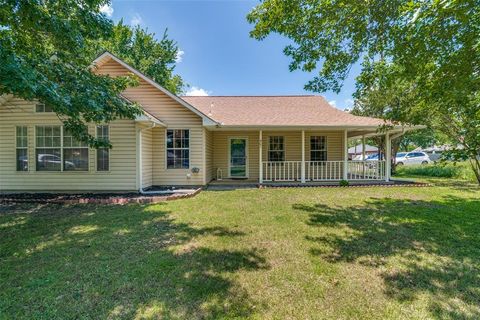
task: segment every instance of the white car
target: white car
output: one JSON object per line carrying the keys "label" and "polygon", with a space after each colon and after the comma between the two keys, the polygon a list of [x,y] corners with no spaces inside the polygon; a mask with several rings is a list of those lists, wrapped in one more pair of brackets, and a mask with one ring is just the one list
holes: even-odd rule
{"label": "white car", "polygon": [[398,166],[407,165],[424,165],[428,164],[432,162],[427,154],[423,152],[417,152],[413,151],[415,152],[403,152],[397,153],[396,157],[396,161],[395,161]]}

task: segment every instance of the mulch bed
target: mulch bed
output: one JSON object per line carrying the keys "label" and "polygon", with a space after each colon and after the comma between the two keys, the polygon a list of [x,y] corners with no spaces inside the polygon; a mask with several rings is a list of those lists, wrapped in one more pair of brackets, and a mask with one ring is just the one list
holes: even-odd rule
{"label": "mulch bed", "polygon": [[136,193],[99,193],[77,194],[42,193],[29,193],[7,194],[0,194],[0,204],[21,203],[64,204],[117,204],[121,205],[134,203],[143,204],[149,204],[162,202],[193,197],[198,194],[202,190],[199,188],[190,193],[175,193],[174,190],[171,194],[157,195],[143,195]]}

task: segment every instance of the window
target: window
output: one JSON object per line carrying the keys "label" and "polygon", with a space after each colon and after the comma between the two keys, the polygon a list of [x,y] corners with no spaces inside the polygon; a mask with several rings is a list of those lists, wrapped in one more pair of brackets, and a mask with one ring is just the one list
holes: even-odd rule
{"label": "window", "polygon": [[67,131],[64,131],[62,136],[62,126],[36,126],[35,130],[36,144],[36,171],[88,171],[88,146],[84,143],[77,140]]}
{"label": "window", "polygon": [[63,171],[88,171],[89,166],[88,163],[88,153],[89,155],[88,145],[84,142],[79,141],[74,138],[71,133],[65,130],[63,136]]}
{"label": "window", "polygon": [[327,161],[327,150],[326,137],[324,136],[311,136],[310,139],[310,161]]}
{"label": "window", "polygon": [[284,137],[282,136],[270,136],[269,139],[269,146],[268,161],[285,161],[284,142]]}
{"label": "window", "polygon": [[35,131],[36,137],[36,171],[61,171],[61,126],[37,126]]}
{"label": "window", "polygon": [[167,137],[166,141],[167,149],[167,169],[189,169],[189,130],[177,130],[167,130]]}
{"label": "window", "polygon": [[16,171],[28,171],[28,128],[25,126],[17,126],[16,129]]}
{"label": "window", "polygon": [[[109,171],[109,148],[98,148],[97,151],[97,171]],[[97,139],[101,141],[109,141],[109,127],[106,125],[101,125],[96,127],[97,133]]]}
{"label": "window", "polygon": [[35,107],[35,111],[38,113],[53,112],[53,110],[51,106],[41,103],[37,103]]}

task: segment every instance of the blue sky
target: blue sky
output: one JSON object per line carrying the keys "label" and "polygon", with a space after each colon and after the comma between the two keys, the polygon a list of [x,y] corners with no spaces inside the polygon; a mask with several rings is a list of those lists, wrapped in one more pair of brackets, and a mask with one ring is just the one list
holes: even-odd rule
{"label": "blue sky", "polygon": [[[113,0],[111,7],[102,10],[115,21],[123,18],[126,24],[138,24],[161,37],[167,27],[169,37],[175,40],[183,54],[177,65],[176,70],[191,87],[189,93],[215,95],[276,95],[313,94],[302,89],[304,85],[314,75],[298,71],[292,72],[288,70],[289,58],[284,55],[282,50],[290,41],[274,33],[261,42],[248,37],[252,26],[246,20],[246,14],[259,2],[250,0],[236,1],[151,1]],[[345,83],[341,93],[326,92],[322,94],[333,104],[342,109],[352,105],[351,95],[354,90],[354,78],[358,70],[358,66],[353,66],[352,73]]]}

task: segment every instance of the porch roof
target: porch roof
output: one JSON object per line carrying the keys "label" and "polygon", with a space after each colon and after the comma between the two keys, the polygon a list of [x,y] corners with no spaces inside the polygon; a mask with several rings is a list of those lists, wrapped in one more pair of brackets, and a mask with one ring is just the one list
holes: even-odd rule
{"label": "porch roof", "polygon": [[299,95],[295,96],[182,96],[181,98],[199,110],[224,126],[338,126],[372,127],[385,124],[384,120],[376,118],[356,116],[332,107],[322,96],[308,95]]}

